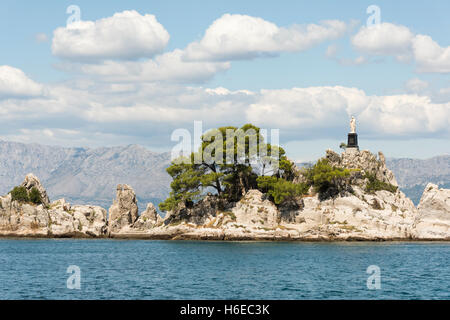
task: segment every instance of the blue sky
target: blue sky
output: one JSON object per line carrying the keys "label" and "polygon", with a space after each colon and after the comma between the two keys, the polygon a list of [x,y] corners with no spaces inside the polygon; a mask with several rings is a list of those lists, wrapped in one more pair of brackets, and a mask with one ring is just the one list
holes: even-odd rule
{"label": "blue sky", "polygon": [[[3,1],[0,5],[0,38],[3,44],[0,56],[0,87],[1,139],[71,146],[94,146],[139,143],[157,151],[169,150],[175,143],[170,140],[170,133],[177,128],[192,129],[192,120],[204,120],[205,127],[252,122],[264,128],[280,128],[282,144],[289,147],[290,156],[298,160],[310,160],[320,156],[327,147],[334,149],[346,138],[350,113],[357,115],[361,147],[374,151],[383,150],[387,156],[424,158],[449,152],[450,82],[449,1],[397,1],[225,1],[76,1]],[[116,54],[110,51],[97,53],[101,48],[87,47],[86,55],[77,53],[84,36],[94,31],[99,38],[103,33],[96,21],[111,17],[126,10],[135,10],[138,14],[127,17],[143,30],[141,39],[134,33],[121,33],[122,26],[117,23],[117,39]],[[66,25],[68,5],[79,5],[82,22],[93,22],[78,38]],[[365,8],[374,4],[380,8],[382,26],[378,29],[364,30],[368,16]],[[295,25],[321,26],[324,19],[337,21],[345,27],[337,33],[335,24],[321,33],[300,31]],[[213,48],[222,34],[244,43],[235,47]],[[283,43],[276,34],[272,39],[266,33],[274,28],[290,32]],[[245,31],[250,25],[262,35],[260,43],[252,44],[255,37]],[[196,62],[193,70],[180,75],[186,60]],[[183,64],[173,70],[174,60],[162,62],[158,59],[174,59],[173,52]],[[146,62],[158,64],[135,76],[135,70],[144,70]],[[151,38],[151,29],[160,27],[163,31]],[[143,18],[146,14],[153,15],[157,22]],[[140,48],[133,54],[127,43]],[[193,110],[191,119],[183,112]],[[62,31],[57,37],[54,32],[58,27]],[[94,38],[94,45],[105,40]],[[290,36],[300,38],[292,44]],[[219,28],[211,28],[216,21]],[[23,86],[14,85],[23,80]],[[237,34],[232,28],[237,25]],[[94,58],[89,51],[96,52]]]}

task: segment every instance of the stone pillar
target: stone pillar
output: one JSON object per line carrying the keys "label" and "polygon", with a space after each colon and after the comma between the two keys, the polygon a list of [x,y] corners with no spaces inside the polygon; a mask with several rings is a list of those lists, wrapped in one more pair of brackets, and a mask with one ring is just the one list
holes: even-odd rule
{"label": "stone pillar", "polygon": [[358,150],[359,150],[358,142],[358,138],[357,133],[348,133],[348,139],[347,148],[354,148]]}

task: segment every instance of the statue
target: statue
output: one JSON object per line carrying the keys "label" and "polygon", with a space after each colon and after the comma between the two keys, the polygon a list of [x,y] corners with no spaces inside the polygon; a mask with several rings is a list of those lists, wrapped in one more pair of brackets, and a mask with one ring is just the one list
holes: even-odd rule
{"label": "statue", "polygon": [[350,129],[351,129],[350,133],[356,133],[356,120],[354,116],[353,115],[350,121]]}
{"label": "statue", "polygon": [[356,120],[354,116],[352,116],[350,122],[350,133],[348,133],[348,141],[346,149],[346,151],[349,150],[355,150],[353,149],[359,150],[358,141],[358,136],[356,132]]}

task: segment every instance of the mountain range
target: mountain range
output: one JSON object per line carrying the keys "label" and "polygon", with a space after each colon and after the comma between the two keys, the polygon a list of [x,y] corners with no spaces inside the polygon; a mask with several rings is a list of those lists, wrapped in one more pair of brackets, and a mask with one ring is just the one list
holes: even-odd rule
{"label": "mountain range", "polygon": [[426,159],[413,159],[407,158],[387,159],[386,162],[387,167],[392,170],[395,175],[401,190],[417,205],[427,183],[431,182],[443,188],[450,188],[450,155],[442,155]]}
{"label": "mountain range", "polygon": [[86,148],[68,148],[35,144],[0,141],[0,194],[6,194],[15,186],[21,183],[27,173],[33,173],[41,180],[52,200],[63,198],[74,204],[91,204],[109,208],[116,193],[116,185],[121,184],[128,184],[135,189],[139,206],[142,212],[148,202],[158,203],[169,195],[170,177],[165,170],[170,162],[170,153],[156,153],[137,145],[131,145],[118,147]]}
{"label": "mountain range", "polygon": [[[116,193],[116,184],[127,184],[133,187],[137,195],[139,208],[142,213],[148,202],[152,202],[156,205],[169,195],[171,177],[164,171],[170,165],[170,153],[159,153],[153,152],[144,147],[137,145],[95,148],[69,148],[36,144],[27,144],[0,140],[0,194],[6,194],[15,186],[21,183],[26,174],[33,173],[41,180],[52,200],[63,198],[74,204],[91,204],[109,208]],[[417,204],[427,182],[432,182],[446,188],[450,187],[450,155],[444,155],[425,160],[413,159],[387,159],[387,165],[394,173],[399,183],[401,190]]]}

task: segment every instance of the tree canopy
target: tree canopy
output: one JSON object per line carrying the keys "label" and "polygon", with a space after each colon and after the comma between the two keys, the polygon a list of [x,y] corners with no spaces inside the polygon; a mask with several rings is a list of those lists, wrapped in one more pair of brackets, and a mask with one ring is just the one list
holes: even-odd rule
{"label": "tree canopy", "polygon": [[[277,205],[281,205],[309,192],[311,187],[319,196],[321,200],[336,196],[344,192],[352,191],[350,183],[350,177],[352,170],[331,166],[327,159],[320,159],[312,167],[305,169],[299,174],[295,164],[287,158],[283,148],[266,143],[260,129],[254,125],[246,124],[240,128],[229,126],[210,130],[201,136],[201,145],[197,151],[191,153],[189,157],[179,157],[173,161],[167,170],[172,179],[170,196],[160,204],[160,209],[164,211],[171,211],[181,203],[189,207],[210,192],[227,201],[232,202],[239,201],[246,192],[251,189],[257,189],[264,193]],[[371,185],[373,189],[382,188],[387,189],[387,187],[374,180]]]}
{"label": "tree canopy", "polygon": [[[283,148],[266,143],[259,127],[250,124],[246,124],[240,128],[229,126],[210,130],[201,136],[201,145],[198,151],[194,152],[188,157],[181,157],[173,161],[167,170],[172,179],[170,196],[164,202],[160,203],[160,209],[164,211],[173,210],[181,201],[187,206],[204,197],[207,192],[212,192],[229,201],[238,201],[246,191],[258,188],[258,177],[269,175],[287,181],[291,181],[295,178],[294,163],[287,159]],[[266,187],[268,182],[264,182]]]}

